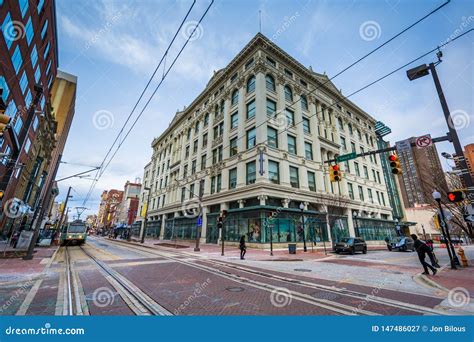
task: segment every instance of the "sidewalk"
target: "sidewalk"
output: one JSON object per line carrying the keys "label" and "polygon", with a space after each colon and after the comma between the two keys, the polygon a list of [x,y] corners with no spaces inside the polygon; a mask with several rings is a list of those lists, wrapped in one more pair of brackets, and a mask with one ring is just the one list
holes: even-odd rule
{"label": "sidewalk", "polygon": [[[306,254],[302,248],[298,248],[296,254],[289,254],[287,248],[283,249],[273,249],[273,256],[270,255],[270,249],[265,249],[247,248],[247,252],[245,258],[249,260],[262,261],[297,261],[319,259],[328,258],[334,256],[331,247],[327,245],[327,256],[322,247],[317,247],[311,248],[311,244],[308,244]],[[221,257],[222,249],[222,245],[212,244],[200,244],[200,252],[194,252],[195,245],[195,241],[176,241],[152,239],[146,239],[143,245],[137,240],[133,239],[130,241],[117,239],[116,241],[146,246],[152,248],[159,248],[162,250],[166,250],[200,254],[210,257]],[[237,246],[224,246],[224,258],[229,259],[240,259],[240,251]]]}
{"label": "sidewalk", "polygon": [[449,291],[458,288],[463,288],[467,290],[471,298],[474,298],[474,260],[469,260],[469,266],[465,268],[463,267],[459,267],[455,270],[451,269],[449,265],[445,267],[434,277],[430,277],[429,280],[439,286],[448,290]]}

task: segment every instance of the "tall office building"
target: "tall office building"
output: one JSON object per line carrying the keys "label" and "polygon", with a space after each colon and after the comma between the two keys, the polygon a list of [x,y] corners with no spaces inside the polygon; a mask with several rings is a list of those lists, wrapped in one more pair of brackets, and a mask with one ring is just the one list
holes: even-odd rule
{"label": "tall office building", "polygon": [[54,1],[5,0],[0,2],[0,20],[2,31],[0,42],[0,87],[2,91],[2,99],[6,107],[5,114],[11,117],[11,130],[7,130],[0,140],[0,152],[4,154],[0,164],[1,189],[4,193],[2,204],[2,215],[0,219],[0,232],[6,224],[11,225],[17,218],[16,214],[8,217],[5,212],[5,203],[14,199],[20,201],[26,212],[30,211],[37,202],[41,188],[45,185],[46,175],[49,168],[49,158],[54,146],[55,123],[49,102],[52,87],[57,71],[58,60],[55,5]]}
{"label": "tall office building", "polygon": [[342,95],[326,76],[306,68],[259,32],[225,68],[216,72],[203,91],[186,109],[177,113],[167,129],[152,142],[153,154],[144,171],[143,188],[140,201],[141,214],[147,212],[148,223],[161,227],[159,236],[164,239],[194,239],[201,225],[201,240],[213,243],[218,242],[217,218],[222,210],[227,210],[224,233],[225,241],[238,241],[241,235],[246,235],[251,243],[258,245],[274,242],[302,241],[304,236],[313,241],[334,241],[343,236],[361,236],[367,240],[382,240],[395,232],[392,214],[379,156],[364,157],[341,164],[344,175],[341,182],[330,183],[328,160],[352,151],[358,153],[378,148],[375,127],[376,120]]}
{"label": "tall office building", "polygon": [[[448,190],[448,188],[443,170],[441,164],[435,144],[424,148],[413,147],[398,153],[399,158],[402,166],[402,173],[399,177],[403,201],[406,208],[414,207],[418,204],[428,204],[433,202],[432,194],[435,189],[439,191],[445,197]],[[413,137],[409,139],[410,144],[414,144],[417,138]]]}

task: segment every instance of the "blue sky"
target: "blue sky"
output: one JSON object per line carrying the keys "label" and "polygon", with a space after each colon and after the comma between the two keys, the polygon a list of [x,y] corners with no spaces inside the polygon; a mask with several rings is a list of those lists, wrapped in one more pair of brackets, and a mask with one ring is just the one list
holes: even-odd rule
{"label": "blue sky", "polygon": [[[85,214],[96,212],[101,190],[113,188],[121,189],[126,181],[142,177],[143,167],[151,157],[151,141],[166,128],[177,110],[187,105],[203,90],[213,71],[224,67],[259,30],[259,10],[262,18],[262,33],[303,64],[331,77],[354,61],[438,6],[445,1],[381,0],[376,1],[240,0],[216,0],[193,40],[186,48],[148,108],[97,185]],[[57,8],[60,69],[78,76],[76,112],[63,158],[66,162],[87,165],[98,165],[121,127],[192,2],[188,0],[176,1],[147,0],[79,1],[57,0]],[[386,138],[393,142],[409,137],[430,133],[434,136],[443,135],[447,130],[431,76],[409,82],[403,70],[354,96],[350,99],[377,119],[387,124],[394,132]],[[346,95],[439,45],[450,37],[474,28],[474,1],[454,0],[445,7],[373,55],[333,80],[336,86]],[[452,113],[456,113],[462,145],[474,142],[473,90],[474,74],[473,64],[474,32],[445,47],[443,62],[437,69]],[[61,184],[59,200],[63,199],[69,185],[74,187],[72,206],[81,206],[90,185],[90,180],[77,178]],[[197,21],[211,0],[198,0],[184,29],[192,27],[192,21]],[[72,164],[60,166],[59,177],[82,171],[87,167]],[[437,144],[438,151],[453,152],[450,143]],[[175,43],[176,49],[184,43],[186,36],[183,30]],[[412,66],[436,60],[434,54]],[[177,52],[171,51],[170,58]]]}

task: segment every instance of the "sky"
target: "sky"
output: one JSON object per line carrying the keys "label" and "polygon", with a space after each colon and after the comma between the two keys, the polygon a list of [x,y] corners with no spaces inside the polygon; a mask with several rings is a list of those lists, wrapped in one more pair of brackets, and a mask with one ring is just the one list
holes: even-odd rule
{"label": "sky", "polygon": [[[341,0],[329,1],[287,0],[216,0],[165,80],[95,187],[84,215],[97,213],[101,191],[109,189],[123,189],[125,182],[143,177],[143,168],[150,160],[152,152],[151,141],[166,129],[177,111],[190,104],[204,88],[215,70],[225,67],[258,31],[261,17],[261,32],[302,64],[331,77],[440,5],[445,0],[385,0],[355,1]],[[75,116],[63,156],[58,178],[65,177],[99,165],[117,135],[191,5],[193,0],[164,1],[160,0],[119,0],[107,1],[85,0],[78,1],[56,0],[59,55],[59,69],[78,76]],[[429,134],[442,137],[448,130],[431,76],[409,82],[404,69],[351,97],[352,101],[368,113],[391,128],[393,132],[385,138],[393,143],[409,137]],[[456,36],[474,27],[474,2],[469,0],[452,0],[449,4],[366,59],[334,79],[333,83],[346,96]],[[437,69],[462,146],[474,142],[473,88],[474,78],[474,31],[453,42],[443,49],[443,61]],[[211,1],[198,0],[184,25],[166,59],[168,66]],[[86,178],[73,178],[60,183],[59,201],[64,200],[68,186],[74,187],[69,207],[81,206],[92,182]],[[164,73],[161,68],[143,99],[148,99]],[[437,61],[434,53],[406,68]],[[454,152],[451,143],[439,143],[438,152]],[[451,163],[442,159],[443,168],[449,169]],[[143,107],[144,100],[134,115],[133,120]]]}

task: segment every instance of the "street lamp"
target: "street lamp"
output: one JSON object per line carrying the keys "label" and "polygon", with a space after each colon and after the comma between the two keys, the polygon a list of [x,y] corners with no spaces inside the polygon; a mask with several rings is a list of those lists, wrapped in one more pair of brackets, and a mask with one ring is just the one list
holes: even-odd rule
{"label": "street lamp", "polygon": [[144,217],[143,227],[141,239],[141,243],[143,244],[145,240],[146,231],[147,221],[148,210],[150,201],[151,192],[151,188],[147,187],[144,187],[144,190],[149,192],[148,193],[147,203],[146,205]]}
{"label": "street lamp", "polygon": [[359,236],[358,227],[357,219],[358,215],[357,211],[354,211],[352,217],[353,215],[353,219],[355,234],[357,236]]}
{"label": "street lamp", "polygon": [[[466,170],[468,169],[466,161],[463,157],[463,149],[459,140],[459,138],[448,107],[446,99],[444,95],[436,69],[436,66],[441,63],[442,52],[438,50],[437,55],[438,61],[436,63],[431,63],[428,65],[424,64],[407,71],[407,76],[410,81],[423,77],[431,73],[443,112],[448,128],[448,135],[454,146],[455,154],[458,158],[458,162],[460,170]],[[461,176],[468,191],[468,197],[471,198],[472,190],[474,187],[474,182],[469,173],[463,173]]]}
{"label": "street lamp", "polygon": [[433,199],[438,203],[439,210],[441,219],[441,223],[440,225],[444,240],[445,240],[448,253],[450,260],[451,267],[452,269],[456,269],[456,263],[459,263],[459,261],[456,262],[457,258],[454,248],[451,241],[449,231],[442,206],[441,201],[441,195],[438,191],[434,190],[432,194]]}
{"label": "street lamp", "polygon": [[305,235],[305,227],[304,216],[304,212],[305,206],[303,202],[301,202],[299,207],[301,211],[302,215],[302,229],[304,248],[304,252],[307,252],[307,249]]}

